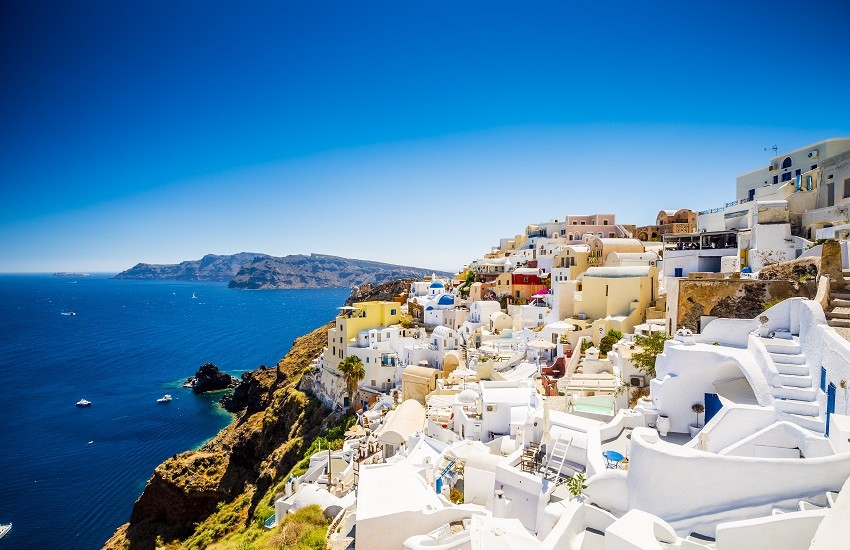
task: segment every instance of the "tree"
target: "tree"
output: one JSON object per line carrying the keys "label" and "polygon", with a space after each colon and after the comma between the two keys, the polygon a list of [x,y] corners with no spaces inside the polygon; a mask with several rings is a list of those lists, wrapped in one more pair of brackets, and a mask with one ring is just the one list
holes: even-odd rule
{"label": "tree", "polygon": [[658,354],[662,352],[664,348],[664,343],[670,338],[664,332],[657,332],[647,336],[635,335],[635,343],[642,348],[641,350],[632,354],[631,360],[636,368],[646,373],[649,377],[654,378],[656,374],[655,369],[656,358]]}
{"label": "tree", "polygon": [[349,355],[338,365],[338,370],[343,376],[348,394],[351,399],[351,407],[353,411],[356,407],[357,398],[359,391],[358,385],[365,377],[365,369],[362,360],[358,357],[353,355]]}

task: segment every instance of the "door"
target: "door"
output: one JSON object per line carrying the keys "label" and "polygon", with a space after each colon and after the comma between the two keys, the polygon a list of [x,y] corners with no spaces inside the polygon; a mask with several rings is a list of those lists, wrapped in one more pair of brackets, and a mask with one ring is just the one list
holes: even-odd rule
{"label": "door", "polygon": [[705,424],[707,424],[717,413],[722,408],[722,404],[720,400],[718,395],[713,393],[704,393],[705,405]]}
{"label": "door", "polygon": [[835,412],[836,392],[836,387],[834,383],[830,383],[827,390],[827,396],[826,419],[826,425],[825,436],[829,436],[829,423],[831,414]]}

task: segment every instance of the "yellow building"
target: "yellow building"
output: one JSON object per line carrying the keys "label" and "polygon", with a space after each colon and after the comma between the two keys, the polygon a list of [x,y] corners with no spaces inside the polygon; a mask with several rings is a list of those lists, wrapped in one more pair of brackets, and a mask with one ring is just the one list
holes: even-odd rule
{"label": "yellow building", "polygon": [[574,303],[574,314],[579,319],[585,318],[592,326],[594,343],[598,344],[600,338],[606,334],[608,330],[615,329],[625,333],[633,332],[633,327],[645,321],[647,308],[655,304],[658,280],[657,268],[648,266],[632,267],[591,267],[583,274],[581,282],[581,300]]}
{"label": "yellow building", "polygon": [[385,301],[358,302],[352,306],[342,308],[335,320],[335,326],[328,331],[328,346],[324,356],[325,365],[334,368],[345,358],[347,346],[355,344],[359,332],[365,330],[382,328],[401,322],[401,316],[400,303]]}
{"label": "yellow building", "polygon": [[494,291],[497,297],[500,297],[504,295],[512,295],[512,272],[507,272],[502,274],[492,283],[490,288]]}
{"label": "yellow building", "polygon": [[551,271],[553,284],[560,281],[575,280],[580,275],[586,271],[589,266],[589,245],[571,245],[566,247],[554,257],[554,263]]}

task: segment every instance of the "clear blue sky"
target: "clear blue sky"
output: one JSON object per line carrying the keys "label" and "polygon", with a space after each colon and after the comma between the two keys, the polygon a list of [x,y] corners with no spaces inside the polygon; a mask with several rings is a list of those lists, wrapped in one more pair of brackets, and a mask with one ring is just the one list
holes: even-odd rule
{"label": "clear blue sky", "polygon": [[163,263],[196,258],[208,252],[326,253],[453,270],[531,223],[570,213],[614,212],[622,223],[647,224],[661,208],[711,208],[733,198],[735,175],[767,164],[766,146],[793,149],[824,138],[849,135],[850,51],[842,25],[850,19],[847,1],[812,4],[803,18],[799,3],[783,2],[379,2],[51,2],[6,0],[0,12],[0,271],[121,270],[141,261]]}

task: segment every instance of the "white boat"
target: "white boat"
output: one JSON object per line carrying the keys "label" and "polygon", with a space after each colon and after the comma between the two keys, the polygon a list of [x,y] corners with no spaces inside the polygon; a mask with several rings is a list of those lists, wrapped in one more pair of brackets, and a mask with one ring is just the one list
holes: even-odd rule
{"label": "white boat", "polygon": [[173,400],[171,394],[165,394],[164,396],[158,399],[157,398],[157,403],[167,403]]}
{"label": "white boat", "polygon": [[193,299],[197,299],[197,297],[195,293],[193,292],[192,296],[190,297]]}
{"label": "white boat", "polygon": [[85,399],[82,399],[76,403],[77,408],[78,407],[86,407],[91,406],[91,402]]}
{"label": "white boat", "polygon": [[70,312],[61,312],[61,315],[68,316],[74,316],[77,314],[73,311],[68,311]]}
{"label": "white boat", "polygon": [[12,523],[8,523],[10,524],[0,524],[0,539],[4,536],[10,531],[12,527]]}

